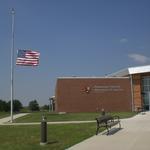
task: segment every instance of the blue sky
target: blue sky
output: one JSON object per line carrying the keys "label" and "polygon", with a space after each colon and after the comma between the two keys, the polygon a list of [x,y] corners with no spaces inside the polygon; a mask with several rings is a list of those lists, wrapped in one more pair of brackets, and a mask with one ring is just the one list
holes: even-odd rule
{"label": "blue sky", "polygon": [[10,60],[11,38],[11,20],[10,9],[15,7],[15,60],[17,49],[30,49],[39,51],[41,53],[40,58],[40,65],[37,67],[30,67],[14,66],[15,73],[14,78],[15,99],[19,99],[24,105],[28,105],[29,101],[36,99],[40,105],[48,104],[48,98],[55,94],[55,88],[57,77],[66,76],[102,76],[130,66],[150,65],[150,1],[148,0],[0,0],[0,67],[1,71],[0,86],[0,99],[9,100],[10,98]]}

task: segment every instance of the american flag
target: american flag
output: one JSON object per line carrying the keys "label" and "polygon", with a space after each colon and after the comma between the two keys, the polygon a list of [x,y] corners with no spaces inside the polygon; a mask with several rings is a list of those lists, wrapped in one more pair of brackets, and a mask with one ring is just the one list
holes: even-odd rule
{"label": "american flag", "polygon": [[16,62],[16,65],[29,66],[38,66],[39,62],[39,59],[40,53],[36,51],[28,50],[18,50]]}

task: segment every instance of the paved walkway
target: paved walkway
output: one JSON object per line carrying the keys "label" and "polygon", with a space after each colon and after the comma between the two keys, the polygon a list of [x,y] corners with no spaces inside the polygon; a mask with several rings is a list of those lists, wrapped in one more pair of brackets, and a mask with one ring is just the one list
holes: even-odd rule
{"label": "paved walkway", "polygon": [[[14,123],[16,122],[11,123],[10,120],[11,120],[10,116],[8,117],[7,117],[0,119],[0,125],[37,125],[41,124],[41,122],[37,122],[23,123]],[[97,122],[95,121],[59,121],[55,122],[47,122],[47,124],[75,124],[84,123],[88,123]],[[14,119],[30,114],[28,113],[19,113],[21,114],[17,114],[13,115],[13,119]]]}
{"label": "paved walkway", "polygon": [[[47,124],[73,124],[86,123],[90,123],[95,122],[96,124],[96,121],[60,121],[58,122],[47,122]],[[37,125],[41,124],[41,122],[37,122],[23,123],[17,123],[13,122],[15,123],[5,122],[4,123],[0,123],[0,125]]]}
{"label": "paved walkway", "polygon": [[111,134],[107,136],[105,131],[102,133],[94,136],[72,147],[67,150],[71,150],[114,150],[150,150],[150,112],[146,112],[145,114],[139,114],[132,118],[126,119],[121,120],[122,128],[121,130],[117,130],[117,126],[116,128],[112,128],[112,132],[109,133]]}
{"label": "paved walkway", "polygon": [[[11,118],[10,116],[8,117],[7,117],[0,119],[0,125],[4,125],[4,123],[10,122]],[[17,114],[13,115],[13,119],[15,119],[26,115],[30,113],[19,113],[21,114]]]}

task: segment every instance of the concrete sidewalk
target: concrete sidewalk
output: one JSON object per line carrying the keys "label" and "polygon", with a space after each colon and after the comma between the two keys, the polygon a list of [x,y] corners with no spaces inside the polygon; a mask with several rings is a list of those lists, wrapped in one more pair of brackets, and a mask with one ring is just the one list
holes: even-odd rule
{"label": "concrete sidewalk", "polygon": [[[96,121],[59,121],[55,122],[47,122],[48,125],[57,124],[76,124],[87,123],[91,123],[95,122],[96,124]],[[42,123],[40,122],[35,122],[21,123],[12,122],[14,123],[7,122],[3,122],[5,123],[0,123],[0,125],[15,125],[13,126],[18,125],[39,125]]]}
{"label": "concrete sidewalk", "polygon": [[122,119],[121,121],[122,129],[120,130],[116,130],[118,129],[117,126],[111,129],[110,135],[107,136],[105,132],[102,133],[96,136],[96,135],[74,146],[69,148],[68,150],[111,150],[150,150],[150,112],[146,112],[145,114],[139,114],[132,118],[126,119]]}
{"label": "concrete sidewalk", "polygon": [[[10,122],[11,118],[10,116],[8,117],[7,117],[0,119],[0,125],[3,125],[5,123]],[[13,119],[14,119],[30,114],[28,113],[19,113],[21,114],[17,114],[13,115]]]}

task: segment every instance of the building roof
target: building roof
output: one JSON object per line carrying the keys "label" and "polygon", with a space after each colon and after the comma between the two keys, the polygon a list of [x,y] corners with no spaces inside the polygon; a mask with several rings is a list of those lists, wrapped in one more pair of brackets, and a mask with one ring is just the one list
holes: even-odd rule
{"label": "building roof", "polygon": [[114,73],[107,75],[110,77],[121,77],[130,75],[135,74],[146,73],[150,72],[150,65],[146,65],[148,66],[141,66],[135,67],[131,67],[124,69],[118,71]]}
{"label": "building roof", "polygon": [[85,77],[75,76],[77,77],[73,76],[71,77],[59,77],[56,79],[125,79],[130,77],[127,77],[115,76],[111,76],[99,77],[93,77],[95,76],[91,77]]}

